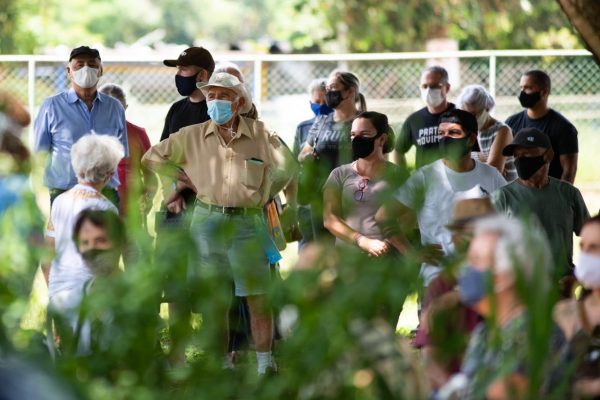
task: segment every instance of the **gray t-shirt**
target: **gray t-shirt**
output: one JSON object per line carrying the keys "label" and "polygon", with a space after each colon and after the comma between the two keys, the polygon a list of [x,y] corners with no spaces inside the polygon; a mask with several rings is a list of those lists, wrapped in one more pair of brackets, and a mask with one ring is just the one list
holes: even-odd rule
{"label": "gray t-shirt", "polygon": [[520,217],[532,214],[536,216],[543,227],[550,242],[555,262],[558,267],[557,275],[561,276],[572,268],[573,238],[573,233],[579,234],[584,221],[590,217],[585,203],[579,190],[570,184],[551,177],[548,185],[540,189],[526,187],[517,180],[498,190],[492,194],[492,202],[497,209],[511,216]]}
{"label": "gray t-shirt", "polygon": [[385,200],[390,198],[394,188],[399,186],[403,179],[400,167],[390,162],[386,161],[383,175],[375,179],[367,179],[360,176],[353,168],[354,163],[346,164],[333,169],[323,188],[337,190],[341,195],[341,207],[342,213],[341,217],[350,227],[366,237],[378,239],[382,239],[383,235],[376,223],[375,218],[376,211],[383,205]]}
{"label": "gray t-shirt", "polygon": [[328,173],[336,167],[352,161],[350,134],[352,121],[334,121],[334,113],[331,114],[318,116],[309,131],[306,141],[306,143],[313,147],[322,170]]}

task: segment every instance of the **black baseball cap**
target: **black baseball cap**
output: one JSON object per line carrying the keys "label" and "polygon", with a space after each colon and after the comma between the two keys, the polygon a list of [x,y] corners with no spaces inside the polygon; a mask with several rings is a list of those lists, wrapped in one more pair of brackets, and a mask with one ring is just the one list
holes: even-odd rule
{"label": "black baseball cap", "polygon": [[170,67],[183,66],[191,66],[189,65],[197,66],[212,72],[214,71],[215,65],[214,59],[209,51],[202,47],[190,47],[182,52],[177,59],[171,59],[163,61],[165,65]]}
{"label": "black baseball cap", "polygon": [[551,149],[552,147],[550,140],[547,134],[544,133],[538,129],[534,128],[522,128],[514,137],[512,143],[508,145],[503,149],[502,154],[505,156],[512,156],[516,147],[521,147],[532,148],[541,147],[547,149]]}
{"label": "black baseball cap", "polygon": [[469,134],[477,134],[478,129],[477,120],[474,115],[469,112],[459,109],[455,108],[446,112],[441,115],[439,123],[455,123],[461,125],[463,131]]}
{"label": "black baseball cap", "polygon": [[75,48],[71,51],[70,55],[69,60],[70,61],[74,58],[81,55],[87,55],[91,56],[95,58],[101,59],[98,49],[94,49],[87,46],[81,46],[76,48]]}

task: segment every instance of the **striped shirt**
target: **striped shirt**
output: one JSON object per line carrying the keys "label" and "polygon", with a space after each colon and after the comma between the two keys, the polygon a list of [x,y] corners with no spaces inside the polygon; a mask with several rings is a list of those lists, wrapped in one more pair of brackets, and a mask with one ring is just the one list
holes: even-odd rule
{"label": "striped shirt", "polygon": [[[480,152],[484,154],[485,158],[488,159],[493,142],[497,134],[500,129],[507,126],[506,124],[500,121],[496,121],[493,125],[478,132],[478,143],[480,148]],[[514,157],[506,157],[504,168],[501,172],[508,182],[515,180],[517,177],[517,172],[514,163]]]}

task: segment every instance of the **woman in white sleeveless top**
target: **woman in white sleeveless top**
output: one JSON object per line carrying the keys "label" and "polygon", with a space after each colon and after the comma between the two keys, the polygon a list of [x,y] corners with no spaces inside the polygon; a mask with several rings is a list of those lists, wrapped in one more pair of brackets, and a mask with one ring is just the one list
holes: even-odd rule
{"label": "woman in white sleeveless top", "polygon": [[458,108],[465,110],[473,114],[477,118],[478,128],[478,143],[481,150],[473,154],[473,158],[485,163],[496,168],[505,178],[509,182],[517,178],[517,174],[513,157],[507,157],[502,155],[502,151],[504,147],[512,142],[513,134],[510,127],[504,123],[495,119],[490,115],[490,111],[494,108],[495,102],[490,93],[481,85],[467,85],[462,91],[459,96],[457,103]]}

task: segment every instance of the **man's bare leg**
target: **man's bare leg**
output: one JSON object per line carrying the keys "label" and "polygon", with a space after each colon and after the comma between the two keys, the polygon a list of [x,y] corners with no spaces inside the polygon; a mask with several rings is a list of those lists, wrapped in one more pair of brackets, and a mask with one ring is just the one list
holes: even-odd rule
{"label": "man's bare leg", "polygon": [[267,367],[276,368],[272,358],[271,350],[273,338],[273,318],[271,310],[267,303],[265,295],[258,295],[254,296],[248,296],[246,299],[248,304],[250,315],[252,336],[256,349],[259,374],[265,374]]}

